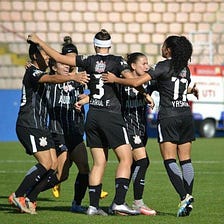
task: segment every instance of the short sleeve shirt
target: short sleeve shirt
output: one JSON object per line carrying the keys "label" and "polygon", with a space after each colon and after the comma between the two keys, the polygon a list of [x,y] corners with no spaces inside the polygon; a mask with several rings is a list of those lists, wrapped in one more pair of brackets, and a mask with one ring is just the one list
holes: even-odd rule
{"label": "short sleeve shirt", "polygon": [[167,59],[169,60],[162,61],[155,65],[155,67],[150,69],[148,72],[151,77],[157,81],[157,85],[160,96],[160,101],[158,118],[160,119],[170,117],[181,115],[191,115],[191,110],[187,98],[187,90],[189,85],[191,81],[190,76],[190,71],[188,67],[186,67],[179,72],[179,74],[175,74],[174,70],[172,68],[171,64],[171,60]]}
{"label": "short sleeve shirt", "polygon": [[75,110],[74,105],[78,100],[79,94],[83,94],[84,90],[83,86],[76,82],[72,81],[71,82],[67,82],[59,84],[49,84],[48,87],[47,94],[50,122],[50,131],[54,133],[64,134],[65,133],[76,134],[84,135],[84,124],[85,114],[83,106],[80,112]]}
{"label": "short sleeve shirt", "polygon": [[25,73],[23,78],[22,85],[21,102],[17,120],[17,125],[25,127],[41,129],[47,129],[47,110],[46,89],[46,85],[38,82],[41,77],[45,74],[45,72],[40,70],[34,66],[33,65],[27,69]]}

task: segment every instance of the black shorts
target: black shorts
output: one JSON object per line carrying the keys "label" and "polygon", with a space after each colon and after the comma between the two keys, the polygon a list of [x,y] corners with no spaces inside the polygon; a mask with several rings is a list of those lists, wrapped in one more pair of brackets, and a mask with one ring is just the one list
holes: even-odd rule
{"label": "black shorts", "polygon": [[51,133],[52,135],[53,140],[55,145],[55,148],[58,156],[59,155],[63,152],[66,151],[68,151],[68,149],[65,143],[64,135],[62,134],[55,133]]}
{"label": "black shorts", "polygon": [[70,152],[78,145],[83,142],[83,135],[80,135],[76,133],[66,133],[64,134],[52,133],[52,137],[54,141],[55,146],[57,154],[58,155],[63,152],[65,151],[69,151]]}
{"label": "black shorts", "polygon": [[86,134],[87,146],[91,148],[110,148],[114,149],[121,145],[128,144],[129,144],[129,142],[127,132],[125,125],[124,120],[121,114],[95,110],[89,110],[87,116],[85,127]]}
{"label": "black shorts", "polygon": [[74,148],[75,150],[76,146],[83,142],[83,135],[80,134],[80,135],[76,133],[75,134],[73,133],[66,134],[66,132],[64,136],[65,139],[65,143],[67,147],[69,152],[71,152]]}
{"label": "black shorts", "polygon": [[19,126],[17,124],[16,129],[17,136],[19,140],[24,147],[26,151],[27,154],[32,155],[37,152],[42,151],[48,150],[52,148],[55,148],[54,142],[52,138],[51,133],[46,129],[47,130],[41,129],[30,128]]}
{"label": "black shorts", "polygon": [[141,123],[139,123],[136,121],[137,122],[129,123],[131,122],[126,122],[126,125],[129,138],[130,143],[132,147],[132,150],[138,148],[145,147],[147,142],[148,137],[146,132],[146,128],[145,124]]}
{"label": "black shorts", "polygon": [[175,117],[171,117],[164,119],[158,120],[157,128],[158,134],[158,141],[159,143],[166,142],[172,142],[176,144],[183,144],[187,142],[190,142],[195,140],[195,131],[193,117],[191,116],[179,116]]}
{"label": "black shorts", "polygon": [[148,136],[147,138],[146,134],[145,136],[133,135],[131,136],[129,136],[129,140],[132,148],[132,150],[143,147],[147,146],[146,145]]}

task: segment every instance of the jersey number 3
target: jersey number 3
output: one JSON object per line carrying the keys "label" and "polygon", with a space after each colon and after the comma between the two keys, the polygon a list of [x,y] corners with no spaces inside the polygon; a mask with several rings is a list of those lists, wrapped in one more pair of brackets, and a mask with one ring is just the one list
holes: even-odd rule
{"label": "jersey number 3", "polygon": [[104,94],[104,87],[103,89],[104,84],[103,80],[101,78],[101,74],[96,74],[94,75],[97,80],[99,80],[98,84],[96,84],[96,90],[98,90],[98,94],[93,94],[93,98],[100,99],[101,99]]}

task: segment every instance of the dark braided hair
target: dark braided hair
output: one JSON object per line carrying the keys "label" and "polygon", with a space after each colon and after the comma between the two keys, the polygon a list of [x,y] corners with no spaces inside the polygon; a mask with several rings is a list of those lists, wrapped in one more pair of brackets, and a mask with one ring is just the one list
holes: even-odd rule
{"label": "dark braided hair", "polygon": [[171,63],[174,70],[177,75],[182,69],[188,65],[188,61],[190,60],[192,55],[193,49],[191,42],[184,36],[170,36],[164,41],[165,46],[171,50]]}

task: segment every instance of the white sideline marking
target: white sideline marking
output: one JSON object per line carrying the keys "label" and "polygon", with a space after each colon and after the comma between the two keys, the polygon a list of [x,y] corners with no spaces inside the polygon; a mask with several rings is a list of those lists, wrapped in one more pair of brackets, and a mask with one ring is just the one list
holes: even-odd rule
{"label": "white sideline marking", "polygon": [[[0,160],[0,164],[6,163],[10,164],[11,163],[24,163],[26,164],[31,163],[35,164],[36,162],[36,160]],[[193,164],[223,164],[224,162],[224,161],[193,161]],[[0,170],[0,174],[13,173],[27,173],[27,170]],[[224,174],[224,171],[219,172],[217,171],[199,171],[197,172],[196,170],[195,174]],[[153,164],[154,163],[158,164],[161,163],[161,164],[163,163],[162,159],[161,161],[149,161]],[[110,160],[107,162],[112,164],[114,163],[118,163],[118,161],[116,160]],[[152,171],[152,173],[163,174],[165,174],[165,172],[157,171]]]}

